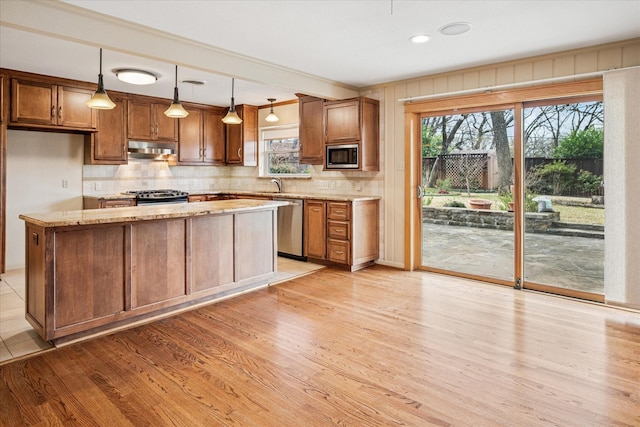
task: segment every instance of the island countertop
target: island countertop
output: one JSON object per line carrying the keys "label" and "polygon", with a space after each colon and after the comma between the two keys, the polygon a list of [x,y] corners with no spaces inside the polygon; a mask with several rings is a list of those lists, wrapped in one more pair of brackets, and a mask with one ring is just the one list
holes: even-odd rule
{"label": "island countertop", "polygon": [[265,209],[270,207],[275,208],[287,204],[287,202],[249,199],[235,199],[231,200],[225,200],[195,203],[152,205],[129,207],[65,211],[46,213],[20,214],[19,218],[29,223],[47,228],[81,225],[92,225],[153,220],[200,216],[248,211]]}

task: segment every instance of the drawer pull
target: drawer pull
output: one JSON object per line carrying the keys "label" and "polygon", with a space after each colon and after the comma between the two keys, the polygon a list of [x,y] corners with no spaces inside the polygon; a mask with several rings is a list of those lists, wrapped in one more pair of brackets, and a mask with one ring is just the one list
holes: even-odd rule
{"label": "drawer pull", "polygon": [[343,210],[336,210],[335,212],[338,214],[343,214],[346,212]]}
{"label": "drawer pull", "polygon": [[335,229],[335,232],[339,233],[343,233],[345,230],[342,228],[337,229],[339,228]]}

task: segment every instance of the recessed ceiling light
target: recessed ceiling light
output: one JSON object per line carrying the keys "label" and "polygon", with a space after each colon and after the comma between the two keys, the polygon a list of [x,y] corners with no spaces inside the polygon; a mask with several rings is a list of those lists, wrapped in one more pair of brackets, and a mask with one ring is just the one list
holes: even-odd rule
{"label": "recessed ceiling light", "polygon": [[451,23],[444,26],[439,29],[439,32],[444,35],[459,35],[465,33],[471,29],[471,24],[464,22],[454,22],[456,23]]}
{"label": "recessed ceiling light", "polygon": [[150,72],[142,70],[132,69],[117,69],[113,71],[116,75],[118,79],[124,82],[137,85],[144,85],[153,84],[157,81],[157,76]]}
{"label": "recessed ceiling light", "polygon": [[414,43],[424,43],[430,40],[430,37],[431,36],[419,34],[421,35],[415,35],[410,37],[409,40]]}

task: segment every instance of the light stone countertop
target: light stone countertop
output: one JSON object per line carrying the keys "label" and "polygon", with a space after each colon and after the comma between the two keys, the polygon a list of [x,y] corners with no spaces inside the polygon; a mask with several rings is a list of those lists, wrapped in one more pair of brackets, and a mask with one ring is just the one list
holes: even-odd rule
{"label": "light stone countertop", "polygon": [[[371,200],[378,200],[382,197],[376,196],[361,196],[330,194],[311,194],[289,193],[267,192],[246,191],[232,190],[213,190],[209,191],[190,191],[188,195],[230,195],[242,197],[243,196],[258,196],[291,199],[334,201],[342,201],[347,202]],[[131,199],[136,197],[132,194],[114,194],[112,195],[85,195],[84,198],[103,199]]]}
{"label": "light stone countertop", "polygon": [[28,223],[44,227],[60,227],[80,225],[92,225],[165,219],[191,217],[218,214],[224,214],[274,208],[286,205],[286,202],[266,200],[235,199],[217,201],[194,203],[147,205],[140,206],[66,211],[45,213],[22,214],[18,217]]}

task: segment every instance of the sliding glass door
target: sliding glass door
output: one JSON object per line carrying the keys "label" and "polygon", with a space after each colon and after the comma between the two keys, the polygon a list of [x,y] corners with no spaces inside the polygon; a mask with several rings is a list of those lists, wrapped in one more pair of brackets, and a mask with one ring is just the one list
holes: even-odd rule
{"label": "sliding glass door", "polygon": [[514,281],[514,251],[513,176],[514,110],[501,110],[491,111],[473,111],[440,115],[422,116],[421,121],[421,173],[422,207],[421,236],[422,250],[421,265],[426,268],[457,273],[471,277],[476,276],[509,282]]}
{"label": "sliding glass door", "polygon": [[526,223],[524,237],[524,287],[591,299],[604,293],[604,193],[603,170],[604,124],[602,101],[586,98],[547,102],[529,103],[524,105],[524,128],[525,207]]}
{"label": "sliding glass door", "polygon": [[604,184],[602,179],[603,161],[603,106],[600,94],[532,102],[516,102],[507,107],[460,110],[420,114],[420,163],[419,194],[420,268],[480,279],[492,282],[598,301],[602,301],[604,292]]}

